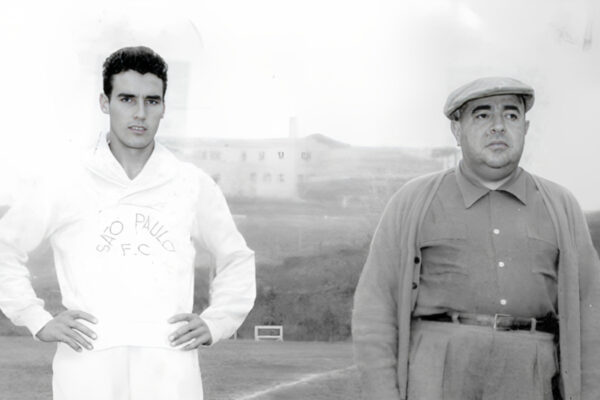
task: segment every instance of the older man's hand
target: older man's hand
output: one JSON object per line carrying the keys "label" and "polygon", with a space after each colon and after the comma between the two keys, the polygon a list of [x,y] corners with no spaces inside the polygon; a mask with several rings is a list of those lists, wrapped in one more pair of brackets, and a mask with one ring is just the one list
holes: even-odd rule
{"label": "older man's hand", "polygon": [[67,310],[58,314],[41,329],[36,333],[36,337],[43,342],[62,342],[67,344],[75,351],[81,352],[83,347],[89,350],[93,349],[91,341],[97,338],[96,333],[82,323],[77,320],[81,319],[96,324],[97,320],[94,316],[85,312],[77,310]]}
{"label": "older man's hand", "polygon": [[198,315],[191,313],[185,313],[183,314],[178,314],[170,318],[168,322],[173,324],[180,322],[186,322],[185,324],[173,332],[169,337],[170,344],[175,347],[184,344],[181,350],[193,350],[198,348],[202,345],[209,345],[212,341],[212,337],[207,325]]}

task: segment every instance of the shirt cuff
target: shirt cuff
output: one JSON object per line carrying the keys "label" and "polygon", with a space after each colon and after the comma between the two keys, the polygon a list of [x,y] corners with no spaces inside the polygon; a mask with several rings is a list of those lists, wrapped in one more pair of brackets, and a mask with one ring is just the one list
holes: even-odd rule
{"label": "shirt cuff", "polygon": [[222,320],[216,319],[206,318],[208,317],[202,314],[201,313],[200,317],[206,324],[211,335],[211,339],[210,343],[207,343],[206,346],[212,346],[222,339],[226,334],[226,324]]}
{"label": "shirt cuff", "polygon": [[19,316],[18,321],[16,321],[16,324],[25,326],[30,331],[32,335],[35,340],[39,340],[36,335],[47,323],[53,319],[53,316],[43,308],[37,306],[35,307],[30,307],[24,310]]}

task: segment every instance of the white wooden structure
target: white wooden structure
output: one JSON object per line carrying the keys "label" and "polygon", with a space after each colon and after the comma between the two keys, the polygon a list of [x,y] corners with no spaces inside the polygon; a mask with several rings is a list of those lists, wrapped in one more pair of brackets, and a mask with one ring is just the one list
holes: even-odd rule
{"label": "white wooden structure", "polygon": [[254,330],[255,334],[255,341],[266,340],[272,340],[283,341],[283,327],[280,325],[257,325]]}

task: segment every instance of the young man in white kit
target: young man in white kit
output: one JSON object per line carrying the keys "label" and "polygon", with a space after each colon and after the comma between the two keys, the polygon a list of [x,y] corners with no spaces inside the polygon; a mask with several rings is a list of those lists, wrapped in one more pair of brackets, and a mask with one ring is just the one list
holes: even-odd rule
{"label": "young man in white kit", "polygon": [[[165,110],[164,97],[167,85],[167,65],[158,54],[145,46],[119,49],[105,60],[103,72],[104,92],[100,96],[100,107],[110,118],[110,129],[78,167],[53,177],[33,195],[17,201],[0,221],[0,309],[17,325],[26,326],[38,340],[59,343],[53,363],[53,391],[55,400],[189,400],[202,399],[202,387],[196,349],[233,335],[253,306],[256,293],[254,255],[237,230],[222,193],[209,176],[190,164],[179,161],[154,139]],[[47,238],[51,243],[65,311],[53,316],[44,309],[44,302],[35,295],[25,265],[27,254]],[[210,305],[200,315],[192,314],[194,283],[195,243],[212,252],[216,263],[216,273],[210,287]]]}

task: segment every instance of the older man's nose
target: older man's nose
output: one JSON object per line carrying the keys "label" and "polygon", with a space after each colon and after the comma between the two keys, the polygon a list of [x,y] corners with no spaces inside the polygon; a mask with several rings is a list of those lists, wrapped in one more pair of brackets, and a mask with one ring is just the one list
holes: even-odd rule
{"label": "older man's nose", "polygon": [[505,131],[505,122],[502,114],[495,114],[494,117],[492,126],[491,131],[494,134],[504,133]]}

